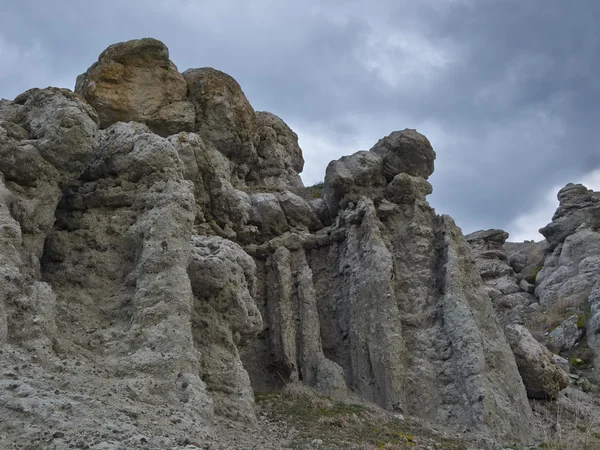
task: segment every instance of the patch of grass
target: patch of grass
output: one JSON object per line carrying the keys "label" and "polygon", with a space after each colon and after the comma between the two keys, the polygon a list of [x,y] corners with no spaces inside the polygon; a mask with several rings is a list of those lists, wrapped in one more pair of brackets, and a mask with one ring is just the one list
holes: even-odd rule
{"label": "patch of grass", "polygon": [[308,201],[320,198],[322,197],[324,183],[322,181],[311,186],[302,188],[295,189],[293,192],[297,195]]}
{"label": "patch of grass", "polygon": [[577,357],[572,357],[574,358],[571,358],[570,362],[573,367],[581,367],[586,365],[587,364],[585,360],[582,359]]}
{"label": "patch of grass", "polygon": [[582,329],[587,321],[587,315],[582,313],[578,315],[577,323],[577,327],[580,329]]}
{"label": "patch of grass", "polygon": [[[562,298],[552,303],[543,314],[540,314],[527,325],[532,334],[538,341],[543,342],[545,338],[544,334],[553,330],[561,324],[565,320],[572,315],[575,310],[581,310],[586,306],[587,298],[585,295],[577,294]],[[585,315],[583,314],[583,320],[585,320]],[[578,327],[579,325],[579,315],[578,317]]]}
{"label": "patch of grass", "polygon": [[379,450],[377,449],[400,450],[414,449],[416,445],[429,445],[433,448],[442,448],[450,450],[458,450],[465,447],[463,442],[456,442],[446,437],[438,439],[431,435],[432,431],[417,427],[413,424],[378,408],[354,403],[339,402],[319,395],[309,388],[299,383],[290,383],[279,393],[256,393],[255,399],[260,408],[269,412],[273,419],[280,420],[292,424],[299,434],[290,448],[315,448],[308,445],[316,438],[323,440],[323,445],[318,448],[334,449]]}

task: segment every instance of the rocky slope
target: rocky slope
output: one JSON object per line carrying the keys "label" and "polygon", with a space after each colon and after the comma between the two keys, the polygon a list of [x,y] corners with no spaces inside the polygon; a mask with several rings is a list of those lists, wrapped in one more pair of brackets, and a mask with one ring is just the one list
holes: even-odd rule
{"label": "rocky slope", "polygon": [[[304,162],[296,134],[275,114],[255,112],[234,78],[208,67],[179,73],[163,44],[151,38],[111,45],[77,81],[75,93],[62,89],[34,89],[0,105],[0,430],[1,441],[38,448],[170,448],[190,442],[229,442],[225,448],[251,448],[251,444],[227,441],[222,423],[260,426],[253,394],[280,389],[282,384],[298,381],[339,402],[353,397],[442,426],[505,444],[533,442],[536,434],[521,371],[501,326],[514,321],[494,312],[503,296],[528,308],[535,296],[522,292],[500,248],[506,236],[485,252],[491,269],[484,275],[466,239],[450,217],[437,215],[426,201],[436,155],[426,137],[411,129],[390,133],[369,150],[342,157],[328,166],[322,192],[303,187],[299,176]],[[550,303],[555,292],[580,293],[565,286],[556,272],[588,280],[585,294],[594,299],[592,256],[564,258],[578,248],[577,236],[597,232],[574,223],[594,212],[579,213],[569,206],[570,193],[549,239],[554,253],[537,277],[536,295]],[[274,434],[252,444],[261,448],[280,448],[285,444]],[[528,354],[519,337],[510,340],[517,357]],[[587,335],[593,335],[600,313],[593,308]],[[594,209],[595,196],[585,203]]]}
{"label": "rocky slope", "polygon": [[[521,243],[505,242],[509,234],[501,230],[480,231],[466,236],[476,255],[478,269],[513,350],[529,396],[533,398],[555,398],[554,405],[562,405],[574,398],[584,406],[582,415],[574,414],[575,423],[563,423],[563,432],[566,427],[577,428],[577,421],[597,425],[600,421],[596,411],[600,390],[600,379],[597,372],[599,351],[600,305],[598,299],[599,253],[600,193],[592,191],[581,185],[569,184],[558,192],[559,206],[550,223],[540,230],[547,240],[536,243],[529,241]],[[568,378],[572,387],[562,391],[567,385]],[[596,448],[600,445],[596,442],[590,448]]]}

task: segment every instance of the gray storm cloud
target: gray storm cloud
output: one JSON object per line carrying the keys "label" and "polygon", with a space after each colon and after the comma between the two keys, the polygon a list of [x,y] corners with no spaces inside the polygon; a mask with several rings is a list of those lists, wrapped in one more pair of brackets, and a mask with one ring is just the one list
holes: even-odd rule
{"label": "gray storm cloud", "polygon": [[594,131],[600,115],[600,62],[599,3],[592,0],[565,2],[560,0],[394,1],[308,1],[304,2],[238,1],[106,1],[102,2],[26,0],[15,2],[3,1],[0,24],[0,97],[12,98],[29,87],[55,85],[73,88],[75,77],[93,63],[101,50],[115,42],[147,36],[165,41],[178,68],[213,66],[230,74],[240,82],[255,109],[276,112],[298,132],[307,162],[303,178],[308,185],[321,179],[328,161],[359,149],[369,148],[381,137],[396,129],[415,128],[429,137],[438,155],[430,200],[439,212],[451,214],[466,233],[479,228],[506,228],[519,238],[536,238],[537,229],[550,220],[552,204],[544,209],[556,186],[581,179],[600,167],[600,153]]}

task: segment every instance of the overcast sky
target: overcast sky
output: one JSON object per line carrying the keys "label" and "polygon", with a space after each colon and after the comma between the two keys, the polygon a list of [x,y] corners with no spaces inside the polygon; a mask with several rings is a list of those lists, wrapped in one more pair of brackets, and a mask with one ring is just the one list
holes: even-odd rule
{"label": "overcast sky", "polygon": [[144,37],[159,38],[169,47],[172,61],[181,69],[210,66],[227,72],[239,82],[254,107],[278,114],[298,133],[306,162],[303,178],[306,185],[321,181],[328,161],[372,146],[378,139],[397,129],[415,128],[429,138],[437,153],[436,170],[431,179],[435,192],[428,198],[438,213],[451,214],[465,233],[484,228],[503,228],[511,233],[510,240],[542,239],[536,230],[549,222],[556,206],[556,191],[568,182],[581,182],[600,190],[600,151],[597,131],[600,124],[600,6],[599,0],[298,0],[0,0],[0,97],[11,99],[28,88],[52,85],[73,88],[76,76],[87,69],[105,47],[116,42]]}

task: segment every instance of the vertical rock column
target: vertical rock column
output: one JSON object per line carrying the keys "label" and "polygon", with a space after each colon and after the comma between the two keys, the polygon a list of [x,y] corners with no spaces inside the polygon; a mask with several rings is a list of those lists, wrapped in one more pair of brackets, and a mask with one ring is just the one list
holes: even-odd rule
{"label": "vertical rock column", "polygon": [[270,269],[268,275],[267,306],[271,328],[272,347],[276,360],[283,372],[282,377],[295,381],[302,381],[324,395],[341,398],[346,395],[346,387],[341,366],[324,357],[321,341],[320,321],[317,306],[317,300],[310,267],[303,249],[292,252],[285,247],[280,247],[269,257]]}

